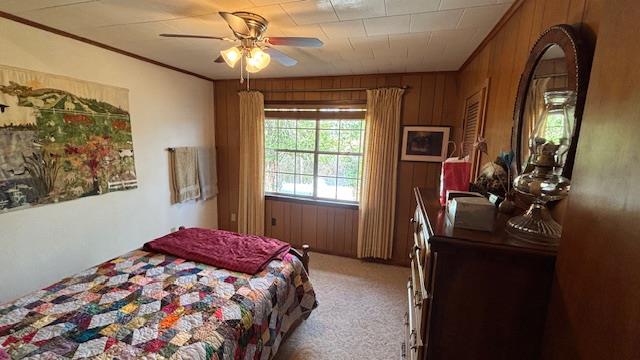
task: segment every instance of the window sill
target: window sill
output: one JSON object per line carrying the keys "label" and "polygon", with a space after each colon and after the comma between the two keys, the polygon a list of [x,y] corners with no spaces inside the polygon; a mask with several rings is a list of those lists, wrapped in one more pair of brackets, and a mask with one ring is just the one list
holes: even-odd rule
{"label": "window sill", "polygon": [[266,200],[271,200],[287,202],[295,203],[328,207],[342,208],[359,210],[359,205],[356,203],[346,203],[315,199],[309,199],[292,197],[288,196],[271,194],[268,194],[264,196]]}

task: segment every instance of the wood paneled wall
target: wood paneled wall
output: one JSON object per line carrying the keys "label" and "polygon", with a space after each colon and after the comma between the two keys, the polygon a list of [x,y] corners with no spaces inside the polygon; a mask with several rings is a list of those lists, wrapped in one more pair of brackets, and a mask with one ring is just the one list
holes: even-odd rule
{"label": "wood paneled wall", "polygon": [[638,64],[640,49],[637,35],[640,30],[640,4],[635,0],[614,0],[608,2],[603,15],[596,48],[573,174],[562,239],[556,264],[556,273],[545,336],[544,359],[640,359],[640,226],[640,173],[638,148],[640,129],[640,68]]}
{"label": "wood paneled wall", "polygon": [[[583,36],[590,42],[594,41],[604,0],[525,0],[516,2],[509,13],[481,46],[476,50],[459,71],[460,98],[464,99],[478,89],[488,77],[490,82],[484,135],[488,142],[488,153],[495,157],[501,150],[510,150],[514,106],[519,80],[531,48],[542,32],[550,26],[563,23],[575,25]],[[489,159],[483,158],[483,163]]]}
{"label": "wood paneled wall", "polygon": [[[275,200],[267,200],[265,207],[265,235],[289,242],[292,246],[300,248],[304,244],[308,244],[315,251],[341,256],[356,257],[358,224],[358,208],[352,208],[306,204]],[[276,221],[272,225],[272,219]]]}
{"label": "wood paneled wall", "polygon": [[[252,80],[251,88],[259,90],[396,86],[409,85],[403,100],[402,125],[453,125],[453,139],[458,141],[461,130],[461,100],[475,91],[490,79],[485,130],[490,155],[510,148],[512,117],[517,85],[531,47],[545,28],[558,23],[576,24],[585,37],[594,40],[604,0],[518,0],[505,18],[468,60],[459,72],[344,76]],[[216,142],[218,151],[218,170],[220,193],[218,199],[220,228],[232,230],[238,229],[235,220],[238,204],[238,119],[239,105],[237,91],[243,88],[237,80],[215,81]],[[439,185],[440,164],[399,161],[396,212],[396,226],[394,234],[393,263],[406,264],[411,241],[408,222],[414,207],[411,191],[413,186],[435,187]],[[268,218],[267,230],[272,235],[293,242],[312,242],[304,239],[312,235],[289,228],[289,224],[297,224],[298,204],[268,201],[266,209],[276,215],[276,226],[272,227]],[[286,92],[272,93],[266,92],[265,100],[286,100],[290,101],[313,100],[366,100],[365,92]],[[350,237],[339,229],[338,243],[323,240],[326,232],[316,233],[316,251],[347,255],[352,255],[356,236],[355,230]],[[321,215],[326,211],[328,219],[337,215],[333,207],[315,206]],[[301,229],[306,229],[312,216],[301,217]],[[288,215],[290,220],[277,220]]]}
{"label": "wood paneled wall", "polygon": [[[366,100],[366,92],[303,92],[269,93],[268,90],[279,89],[343,88],[360,87],[369,88],[387,86],[409,86],[403,98],[401,125],[441,125],[453,127],[453,138],[457,139],[461,124],[457,100],[458,91],[455,72],[425,73],[274,79],[260,79],[252,81],[251,89],[265,90],[265,101],[286,100],[294,101],[311,100]],[[306,205],[268,200],[267,205],[267,234],[297,244],[302,242],[310,243],[316,251],[351,256],[355,254],[357,227],[355,211],[325,206]],[[233,215],[237,214],[238,200],[238,121],[239,103],[237,93],[242,87],[237,80],[215,81],[216,144],[218,153],[218,172],[220,193],[218,199],[219,226],[223,229],[236,230],[237,226]],[[432,163],[399,161],[396,212],[396,224],[392,263],[407,265],[412,240],[409,230],[409,221],[415,206],[412,193],[413,186],[434,187],[439,186],[440,163]],[[270,226],[270,217],[275,217],[277,226]]]}
{"label": "wood paneled wall", "polygon": [[636,0],[525,0],[489,41],[475,53],[459,73],[460,95],[468,94],[487,78],[491,78],[486,131],[490,154],[509,147],[513,108],[518,81],[530,48],[542,30],[557,23],[576,24],[582,36],[593,44],[597,43],[573,174],[571,193],[568,200],[562,240],[560,244],[543,348],[543,359],[640,359],[640,285],[640,207],[639,167],[635,164],[640,159],[637,152],[640,110],[637,105],[640,100],[640,74],[637,63],[640,47],[635,35],[640,31],[640,8]]}

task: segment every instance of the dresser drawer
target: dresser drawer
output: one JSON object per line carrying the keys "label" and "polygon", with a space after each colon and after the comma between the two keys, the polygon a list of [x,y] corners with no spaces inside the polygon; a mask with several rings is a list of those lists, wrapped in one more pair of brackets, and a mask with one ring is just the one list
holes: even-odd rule
{"label": "dresser drawer", "polygon": [[418,206],[411,221],[414,245],[409,255],[411,267],[411,277],[408,287],[408,302],[411,310],[408,314],[410,338],[413,342],[407,342],[406,347],[407,359],[411,356],[421,359],[426,351],[427,341],[427,336],[429,325],[429,315],[432,298],[429,292],[431,280],[432,262],[432,255],[429,241],[431,234],[431,228],[426,217]]}
{"label": "dresser drawer", "polygon": [[431,266],[430,267],[431,258],[431,254],[429,242],[430,230],[430,226],[418,206],[411,221],[413,225],[413,231],[414,245],[409,256],[411,260],[412,279],[412,283],[414,290],[414,302],[419,305],[425,300],[429,298],[427,290],[429,286]]}
{"label": "dresser drawer", "polygon": [[416,347],[412,346],[412,342],[411,333],[409,329],[409,313],[405,313],[404,320],[404,339],[401,345],[401,349],[400,360],[419,360],[418,354],[418,350]]}
{"label": "dresser drawer", "polygon": [[432,235],[431,227],[427,219],[422,212],[419,206],[417,206],[413,216],[410,221],[412,225],[412,230],[413,242],[414,248],[418,248],[420,251],[421,263],[425,263],[421,260],[428,255],[425,253],[429,252],[429,240]]}
{"label": "dresser drawer", "polygon": [[411,342],[409,326],[409,313],[407,312],[404,316],[404,332],[403,341],[401,345],[401,352],[400,359],[402,360],[406,360],[410,359],[411,355],[410,353],[411,349]]}
{"label": "dresser drawer", "polygon": [[406,360],[416,360],[419,358],[417,354],[422,353],[422,345],[419,326],[421,314],[420,309],[415,306],[412,299],[413,289],[412,290],[411,279],[407,284],[407,289],[409,309],[404,318],[405,332],[404,341],[402,345],[402,354]]}
{"label": "dresser drawer", "polygon": [[428,288],[430,277],[430,272],[431,252],[429,251],[421,252],[418,248],[414,248],[412,254],[410,254],[411,274],[412,285],[414,293],[414,303],[419,306],[420,306],[423,301],[430,298],[430,294],[428,292]]}
{"label": "dresser drawer", "polygon": [[414,214],[411,220],[414,243],[414,246],[418,247],[422,249],[428,246],[429,232],[429,226],[422,212],[419,207],[416,207]]}

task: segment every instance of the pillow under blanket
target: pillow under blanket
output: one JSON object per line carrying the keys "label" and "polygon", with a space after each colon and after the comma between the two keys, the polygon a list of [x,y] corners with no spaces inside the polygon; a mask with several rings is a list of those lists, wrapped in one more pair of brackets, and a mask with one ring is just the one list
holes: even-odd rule
{"label": "pillow under blanket", "polygon": [[148,242],[144,246],[144,250],[169,254],[193,261],[248,274],[256,274],[261,270],[271,261],[275,259],[281,260],[290,248],[289,244],[278,240],[262,236],[246,235],[228,231],[199,228],[185,228]]}

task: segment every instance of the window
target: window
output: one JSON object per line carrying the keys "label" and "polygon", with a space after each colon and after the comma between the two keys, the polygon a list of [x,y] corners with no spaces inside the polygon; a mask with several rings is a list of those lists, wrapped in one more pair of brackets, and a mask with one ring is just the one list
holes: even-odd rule
{"label": "window", "polygon": [[266,109],[265,130],[265,193],[314,199],[356,203],[359,199],[363,158],[364,136],[364,109],[339,109],[318,108],[314,109]]}
{"label": "window", "polygon": [[562,112],[553,112],[549,114],[546,120],[546,126],[544,130],[544,137],[549,141],[551,141],[556,144],[560,144],[562,138],[566,138],[565,129],[565,122],[564,124],[565,117]]}

